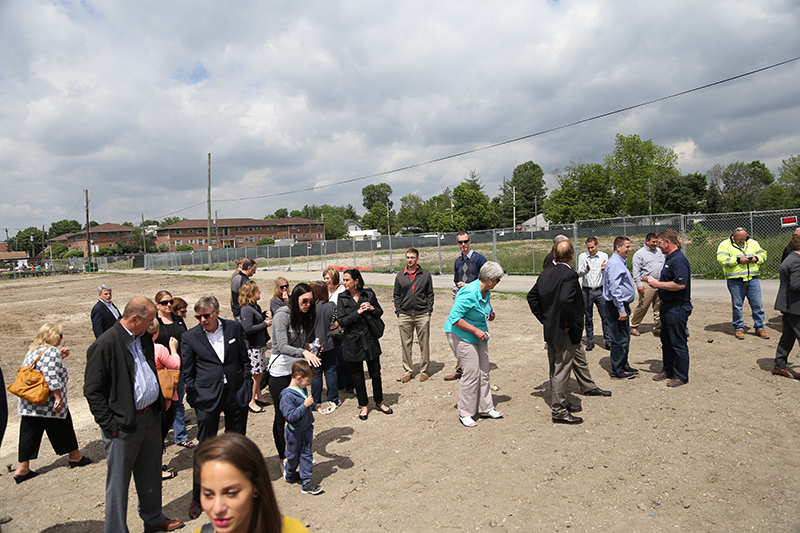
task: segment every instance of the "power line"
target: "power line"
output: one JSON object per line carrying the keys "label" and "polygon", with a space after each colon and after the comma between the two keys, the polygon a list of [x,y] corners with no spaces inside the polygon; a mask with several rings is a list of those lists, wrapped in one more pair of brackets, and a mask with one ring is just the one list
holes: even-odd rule
{"label": "power line", "polygon": [[[651,100],[610,111],[572,122],[508,140],[469,150],[381,172],[327,184],[276,193],[239,198],[215,200],[216,203],[233,202],[276,197],[317,190],[393,174],[487,150],[503,146],[593,121],[689,94],[756,74],[800,60],[800,56],[734,76]],[[162,218],[201,205],[206,202],[201,202],[157,218]]]}

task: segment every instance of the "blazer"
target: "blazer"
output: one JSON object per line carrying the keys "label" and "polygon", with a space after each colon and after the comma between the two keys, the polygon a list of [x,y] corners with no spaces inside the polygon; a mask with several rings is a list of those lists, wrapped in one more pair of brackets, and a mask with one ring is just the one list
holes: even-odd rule
{"label": "blazer", "polygon": [[[84,379],[84,395],[97,424],[109,433],[114,434],[119,429],[132,433],[136,432],[137,415],[134,403],[134,386],[135,364],[128,347],[133,338],[120,323],[116,322],[109,330],[104,333],[88,348]],[[157,373],[154,358],[154,349],[151,336],[143,334],[140,341],[146,362],[157,378]],[[164,397],[159,393],[158,400],[150,406],[163,412],[166,406]]]}
{"label": "blazer", "polygon": [[252,391],[251,367],[242,327],[236,321],[219,319],[223,332],[225,355],[222,363],[208,340],[205,331],[200,324],[183,333],[181,344],[181,372],[185,385],[187,403],[196,409],[207,412],[211,412],[217,409],[222,398],[223,388],[225,379],[237,405],[244,407],[249,403]]}
{"label": "blazer", "polygon": [[[91,312],[91,316],[92,328],[96,339],[100,337],[104,332],[112,327],[117,320],[112,313],[102,301],[98,299]],[[112,301],[112,306],[119,311]]]}
{"label": "blazer", "polygon": [[580,344],[584,323],[584,304],[578,275],[572,268],[563,264],[555,264],[543,271],[528,294],[527,299],[531,310],[536,317],[544,326],[544,338],[547,343],[561,346],[565,345],[565,336],[562,329],[569,328],[568,334],[571,344]]}
{"label": "blazer", "polygon": [[780,283],[774,309],[787,314],[800,315],[800,256],[796,253],[792,252],[782,263],[780,267]]}

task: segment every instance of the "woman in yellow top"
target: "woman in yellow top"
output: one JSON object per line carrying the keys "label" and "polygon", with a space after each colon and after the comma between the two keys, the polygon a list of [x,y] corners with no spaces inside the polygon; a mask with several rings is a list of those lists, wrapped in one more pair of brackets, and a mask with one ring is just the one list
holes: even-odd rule
{"label": "woman in yellow top", "polygon": [[201,506],[212,522],[194,531],[196,533],[309,533],[301,522],[293,518],[281,515],[272,488],[265,461],[259,447],[244,435],[227,433],[204,441],[197,448],[194,465],[194,475],[201,487]]}

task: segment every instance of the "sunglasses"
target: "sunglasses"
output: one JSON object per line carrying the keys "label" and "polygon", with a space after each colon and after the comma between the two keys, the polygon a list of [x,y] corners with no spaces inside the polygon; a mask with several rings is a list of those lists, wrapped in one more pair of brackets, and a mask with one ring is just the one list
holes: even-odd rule
{"label": "sunglasses", "polygon": [[57,334],[60,336],[58,337],[63,339],[63,334],[59,333],[61,334]]}
{"label": "sunglasses", "polygon": [[288,289],[289,287],[289,285],[287,284],[285,285],[281,285],[278,287],[282,290]]}
{"label": "sunglasses", "polygon": [[161,305],[167,306],[168,305],[172,305],[174,302],[173,298],[168,300],[163,300],[159,302],[157,302]]}
{"label": "sunglasses", "polygon": [[198,320],[204,319],[208,319],[214,314],[212,313],[204,313],[206,314],[201,314],[195,315],[195,318]]}
{"label": "sunglasses", "polygon": [[457,240],[457,243],[460,244],[466,244],[470,242],[469,240]]}
{"label": "sunglasses", "polygon": [[301,304],[309,304],[313,302],[315,300],[312,298],[301,298],[297,301]]}

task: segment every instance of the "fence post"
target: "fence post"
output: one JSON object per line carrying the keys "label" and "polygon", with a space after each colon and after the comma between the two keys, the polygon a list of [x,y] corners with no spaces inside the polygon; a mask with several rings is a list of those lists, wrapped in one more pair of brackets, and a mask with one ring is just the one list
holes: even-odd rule
{"label": "fence post", "polygon": [[291,271],[292,269],[292,252],[293,244],[291,244],[288,246],[289,254],[289,264],[288,271]]}
{"label": "fence post", "polygon": [[356,241],[355,236],[352,240],[353,260],[353,268],[357,267],[356,266],[357,261],[356,260]]}
{"label": "fence post", "polygon": [[392,248],[391,235],[389,232],[388,237],[388,241],[390,256],[390,272],[394,273],[393,272],[393,261]]}
{"label": "fence post", "polygon": [[267,254],[267,270],[269,270],[270,266],[270,245],[268,245],[266,246]]}
{"label": "fence post", "polygon": [[753,211],[752,210],[749,214],[750,222],[750,230],[749,235],[754,235],[753,213]]}
{"label": "fence post", "polygon": [[496,230],[494,229],[492,230],[493,242],[493,261],[497,263],[497,239]]}
{"label": "fence post", "polygon": [[372,239],[370,239],[370,247],[371,267],[374,272],[374,264],[373,243]]}
{"label": "fence post", "polygon": [[533,227],[530,231],[531,235],[531,240],[532,250],[531,248],[532,256],[532,271],[535,276],[536,272],[535,253],[535,243],[534,232]]}
{"label": "fence post", "polygon": [[441,243],[442,235],[437,231],[436,235],[437,241],[438,254],[439,264],[439,275],[442,275],[443,271],[442,258],[441,247]]}

